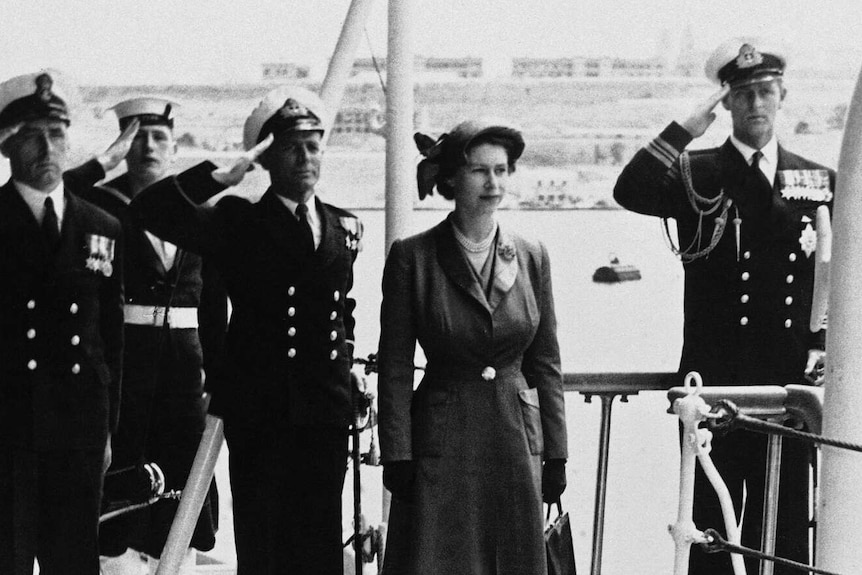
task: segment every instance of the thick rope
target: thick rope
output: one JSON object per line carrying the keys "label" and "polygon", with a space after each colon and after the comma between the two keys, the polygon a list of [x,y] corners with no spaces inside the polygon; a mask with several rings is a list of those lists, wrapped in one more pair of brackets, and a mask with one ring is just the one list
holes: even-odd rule
{"label": "thick rope", "polygon": [[772,434],[795,438],[812,443],[831,446],[858,452],[862,452],[862,445],[840,440],[826,438],[816,434],[800,431],[778,424],[760,420],[740,413],[738,408],[731,400],[722,400],[717,403],[715,410],[724,410],[725,415],[716,420],[710,420],[710,427],[715,431],[731,430],[738,427],[766,434]]}
{"label": "thick rope", "polygon": [[725,551],[749,557],[770,561],[774,563],[789,567],[808,573],[813,573],[823,575],[841,575],[837,573],[787,559],[766,554],[760,551],[741,546],[727,542],[715,529],[707,529],[703,532],[708,542],[699,544],[706,553],[713,553]]}

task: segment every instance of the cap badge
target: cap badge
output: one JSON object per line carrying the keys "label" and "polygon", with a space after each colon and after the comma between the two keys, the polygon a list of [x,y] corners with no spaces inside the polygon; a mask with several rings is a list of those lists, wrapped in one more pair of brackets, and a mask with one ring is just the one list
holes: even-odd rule
{"label": "cap badge", "polygon": [[288,98],[279,111],[280,116],[286,119],[300,117],[306,117],[310,115],[307,108],[292,98]]}
{"label": "cap badge", "polygon": [[46,73],[43,73],[36,77],[35,81],[36,89],[36,94],[41,101],[45,103],[49,103],[52,97],[52,91],[53,81],[50,75]]}
{"label": "cap badge", "polygon": [[761,64],[763,60],[761,53],[756,50],[752,45],[746,43],[741,46],[736,61],[737,67],[741,69],[749,68]]}

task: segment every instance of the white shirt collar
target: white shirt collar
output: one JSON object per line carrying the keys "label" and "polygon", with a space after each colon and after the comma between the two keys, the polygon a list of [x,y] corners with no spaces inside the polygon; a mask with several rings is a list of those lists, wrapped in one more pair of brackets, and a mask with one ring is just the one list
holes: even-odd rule
{"label": "white shirt collar", "polygon": [[37,222],[41,225],[44,215],[44,206],[45,200],[49,195],[52,199],[58,222],[61,230],[64,214],[65,205],[64,188],[62,180],[55,189],[47,193],[31,187],[19,181],[14,180],[15,187],[30,208]]}
{"label": "white shirt collar", "polygon": [[[316,197],[313,193],[305,203],[309,207],[308,214],[308,219],[313,233],[315,248],[319,247],[322,236],[322,227],[320,217],[316,208]],[[286,197],[276,194],[277,196],[295,217],[298,202]]]}
{"label": "white shirt collar", "polygon": [[[760,150],[763,155],[759,162],[759,166],[769,182],[774,182],[777,169],[777,164],[778,146],[777,139],[774,135]],[[753,155],[757,150],[740,141],[735,135],[731,135],[730,139],[732,143],[745,159],[748,164],[751,165]]]}

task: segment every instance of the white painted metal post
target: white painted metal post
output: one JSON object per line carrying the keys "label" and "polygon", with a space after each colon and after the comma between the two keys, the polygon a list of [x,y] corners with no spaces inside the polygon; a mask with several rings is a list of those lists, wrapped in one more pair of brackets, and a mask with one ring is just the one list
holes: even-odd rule
{"label": "white painted metal post", "polygon": [[187,553],[202,506],[209,489],[220,450],[224,440],[222,419],[211,415],[207,415],[205,428],[185,486],[183,490],[179,505],[160,559],[156,575],[174,575],[179,572],[184,557]]}
{"label": "white painted metal post", "polygon": [[[388,31],[386,121],[385,254],[395,239],[405,237],[410,231],[409,220],[412,213],[414,199],[418,193],[415,180],[415,158],[417,153],[412,137],[414,128],[413,67],[413,17],[415,0],[390,0],[388,7]],[[391,494],[384,489],[383,500],[383,521],[379,527],[383,541],[379,559],[380,566],[385,562],[385,543],[387,531]]]}
{"label": "white painted metal post", "polygon": [[[862,253],[862,133],[862,74],[859,75],[848,113],[839,161],[833,216],[832,264],[830,270],[829,327],[827,337],[827,365],[824,400],[824,416],[823,435],[851,442],[862,443],[862,335],[862,263],[859,258]],[[858,454],[825,445],[822,449],[822,482],[816,550],[819,567],[841,573],[862,573],[862,545],[847,544],[859,528],[859,511],[862,507],[862,493],[855,481],[862,476],[862,458]]]}
{"label": "white painted metal post", "polygon": [[388,13],[389,21],[387,67],[386,152],[386,185],[385,198],[386,206],[385,231],[386,251],[394,240],[405,236],[410,232],[409,222],[414,200],[418,194],[415,178],[415,160],[417,153],[412,137],[414,128],[413,75],[413,16],[415,0],[390,0]]}
{"label": "white painted metal post", "polygon": [[816,217],[816,229],[817,239],[815,257],[815,275],[809,331],[816,332],[826,327],[827,321],[829,289],[829,268],[831,260],[832,246],[832,232],[829,208],[823,205],[817,208]]}
{"label": "white painted metal post", "polygon": [[320,96],[326,106],[329,113],[325,133],[329,136],[342,100],[344,91],[354,63],[356,51],[362,36],[362,32],[367,21],[373,5],[373,0],[352,0],[343,24],[341,33],[328,66],[327,73],[321,86]]}
{"label": "white painted metal post", "polygon": [[[778,511],[778,504],[780,489],[780,474],[783,438],[778,435],[769,435],[767,447],[767,469],[764,490],[764,508],[762,522],[761,552],[771,555],[775,555],[776,533]],[[760,575],[774,575],[774,562],[761,558],[760,565]]]}

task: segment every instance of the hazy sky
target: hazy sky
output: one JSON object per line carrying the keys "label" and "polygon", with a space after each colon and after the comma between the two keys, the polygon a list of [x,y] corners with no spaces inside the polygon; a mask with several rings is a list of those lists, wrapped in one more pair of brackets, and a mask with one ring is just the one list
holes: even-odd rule
{"label": "hazy sky", "polygon": [[[0,0],[0,21],[4,24],[0,39],[0,78],[45,67],[60,68],[82,83],[211,83],[256,81],[260,78],[262,61],[290,61],[311,65],[313,72],[321,75],[335,43],[350,0]],[[789,49],[791,62],[800,66],[821,65],[857,73],[862,62],[862,3],[858,0],[727,0],[708,2],[698,0],[413,0],[416,8],[415,49],[418,54],[452,56],[472,55],[494,60],[517,56],[605,55],[641,58],[656,55],[663,40],[674,53],[683,28],[689,22],[698,49],[708,51],[728,37],[744,34],[768,35],[781,39]],[[387,1],[376,0],[367,30],[375,55],[385,55]],[[368,43],[363,42],[358,57],[372,55]]]}

